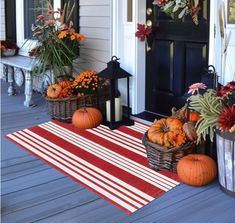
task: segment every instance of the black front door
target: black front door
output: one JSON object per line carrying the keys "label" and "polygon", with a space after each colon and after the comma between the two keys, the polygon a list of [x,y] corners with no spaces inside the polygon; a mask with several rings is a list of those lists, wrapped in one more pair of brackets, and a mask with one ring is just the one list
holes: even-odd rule
{"label": "black front door", "polygon": [[173,20],[171,17],[160,11],[158,6],[152,4],[153,0],[147,0],[147,8],[151,8],[154,12],[150,15],[146,15],[147,20],[152,20],[153,35],[149,38],[149,44],[152,50],[146,53],[146,111],[156,114],[165,115],[170,115],[172,106],[179,108],[184,105],[187,94],[188,86],[193,83],[201,81],[201,76],[205,73],[204,69],[208,66],[208,53],[209,31],[209,0],[200,1],[200,5],[201,9],[199,13],[199,25],[194,24],[190,15],[186,16],[183,20]]}

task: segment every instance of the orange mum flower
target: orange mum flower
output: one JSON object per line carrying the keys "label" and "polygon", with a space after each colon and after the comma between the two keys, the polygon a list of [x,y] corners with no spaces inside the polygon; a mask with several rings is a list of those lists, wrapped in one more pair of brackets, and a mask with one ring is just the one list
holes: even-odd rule
{"label": "orange mum flower", "polygon": [[70,38],[72,40],[76,39],[75,35],[71,35]]}
{"label": "orange mum flower", "polygon": [[85,36],[84,36],[81,34],[77,33],[76,35],[76,39],[79,41],[80,41],[84,42],[85,40]]}
{"label": "orange mum flower", "polygon": [[65,31],[61,31],[63,32],[59,33],[58,38],[62,39],[66,37],[67,33]]}

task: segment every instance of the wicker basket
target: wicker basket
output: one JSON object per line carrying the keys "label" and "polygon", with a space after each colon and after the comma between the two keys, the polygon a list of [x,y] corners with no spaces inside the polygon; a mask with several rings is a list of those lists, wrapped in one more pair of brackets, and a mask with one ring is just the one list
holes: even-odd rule
{"label": "wicker basket", "polygon": [[194,152],[195,148],[196,142],[188,142],[179,147],[175,147],[170,149],[163,148],[163,147],[157,144],[155,144],[149,141],[147,137],[147,133],[146,131],[142,140],[143,143],[146,148],[147,156],[150,168],[151,168],[155,170],[169,170],[175,172],[176,172],[176,167],[179,160],[181,158],[186,155]]}
{"label": "wicker basket", "polygon": [[85,106],[90,107],[97,107],[97,95],[95,94],[90,94],[85,96],[77,97],[77,96],[65,98],[55,99],[51,99],[47,97],[46,98],[49,110],[50,116],[51,114],[52,119],[58,120],[64,122],[71,122],[73,113],[79,108],[85,105]]}

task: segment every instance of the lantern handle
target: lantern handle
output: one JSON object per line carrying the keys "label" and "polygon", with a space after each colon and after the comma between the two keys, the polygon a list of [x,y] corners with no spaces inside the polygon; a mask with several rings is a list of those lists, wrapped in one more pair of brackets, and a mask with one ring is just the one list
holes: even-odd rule
{"label": "lantern handle", "polygon": [[112,56],[111,60],[114,61],[120,60],[121,59],[116,56]]}

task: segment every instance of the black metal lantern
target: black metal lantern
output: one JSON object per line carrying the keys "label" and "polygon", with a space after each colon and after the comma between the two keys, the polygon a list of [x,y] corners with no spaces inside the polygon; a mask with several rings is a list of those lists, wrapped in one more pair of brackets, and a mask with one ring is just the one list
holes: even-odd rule
{"label": "black metal lantern", "polygon": [[[98,75],[99,76],[107,80],[109,80],[110,83],[109,88],[109,98],[110,100],[106,102],[109,102],[106,106],[110,112],[109,114],[110,116],[109,121],[107,117],[106,120],[107,127],[108,125],[110,129],[115,129],[122,125],[133,125],[134,121],[130,119],[130,100],[129,83],[129,79],[132,75],[120,67],[120,63],[118,61],[119,59],[115,56],[111,57],[111,61],[107,63],[107,68],[100,72]],[[117,106],[115,96],[115,94],[118,90],[118,79],[122,79],[120,78],[127,78],[127,114],[125,118],[121,113],[122,119],[123,120],[116,120],[116,116],[115,111],[116,113],[117,109],[115,105]]]}

